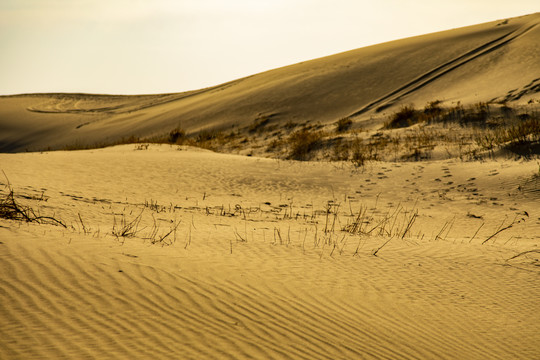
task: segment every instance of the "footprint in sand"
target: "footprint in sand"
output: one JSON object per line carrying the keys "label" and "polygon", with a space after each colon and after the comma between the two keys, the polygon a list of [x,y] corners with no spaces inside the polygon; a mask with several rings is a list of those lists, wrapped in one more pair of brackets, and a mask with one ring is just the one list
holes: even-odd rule
{"label": "footprint in sand", "polygon": [[452,175],[449,168],[447,167],[443,167],[441,168],[442,170],[445,175],[441,176],[445,178],[449,177],[452,177]]}

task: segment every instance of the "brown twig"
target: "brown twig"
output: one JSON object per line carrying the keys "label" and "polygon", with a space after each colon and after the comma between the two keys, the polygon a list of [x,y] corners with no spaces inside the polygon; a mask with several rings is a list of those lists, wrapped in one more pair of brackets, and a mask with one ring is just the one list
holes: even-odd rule
{"label": "brown twig", "polygon": [[16,220],[28,222],[36,222],[40,224],[46,224],[59,225],[67,229],[67,226],[63,222],[53,217],[47,216],[43,216],[36,214],[34,210],[30,207],[21,205],[15,200],[14,192],[5,173],[4,174],[8,183],[7,187],[9,191],[7,195],[2,199],[0,199],[0,218],[11,220]]}
{"label": "brown twig", "polygon": [[513,256],[506,260],[507,261],[509,261],[521,256],[531,253],[540,253],[540,249],[532,249],[534,250],[530,250],[522,252]]}
{"label": "brown twig", "polygon": [[518,221],[515,220],[517,219],[514,219],[511,224],[508,225],[504,227],[503,228],[501,223],[501,227],[494,233],[481,243],[483,245],[488,241],[503,231],[504,231],[511,228],[516,224],[521,222],[523,220],[524,222],[524,219],[522,219]]}

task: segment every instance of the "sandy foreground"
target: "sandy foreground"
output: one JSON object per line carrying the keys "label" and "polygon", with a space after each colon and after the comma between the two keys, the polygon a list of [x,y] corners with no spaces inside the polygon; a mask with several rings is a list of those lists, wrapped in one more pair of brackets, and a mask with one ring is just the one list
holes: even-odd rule
{"label": "sandy foreground", "polygon": [[[180,146],[154,145],[143,151],[138,144],[103,149],[71,152],[0,154],[0,168],[5,172],[19,202],[65,223],[68,227],[0,220],[0,359],[59,358],[306,359],[534,359],[540,355],[540,253],[532,252],[510,259],[524,251],[540,250],[540,183],[538,162],[507,161],[463,162],[457,160],[402,163],[370,162],[363,170],[339,163],[282,161],[222,154]],[[363,230],[353,234],[355,221]],[[510,224],[514,226],[489,237]]]}

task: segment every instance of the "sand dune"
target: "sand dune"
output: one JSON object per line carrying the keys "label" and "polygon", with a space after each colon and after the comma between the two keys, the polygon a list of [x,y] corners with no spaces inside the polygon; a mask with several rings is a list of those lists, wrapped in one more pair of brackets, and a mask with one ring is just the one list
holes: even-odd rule
{"label": "sand dune", "polygon": [[[0,358],[17,358],[232,358],[350,359],[355,358],[534,359],[540,346],[538,309],[537,252],[509,260],[513,255],[538,247],[540,228],[537,164],[493,161],[478,163],[439,161],[419,163],[372,163],[363,172],[346,164],[294,162],[220,154],[184,147],[153,145],[141,152],[134,144],[100,150],[0,155],[0,162],[21,201],[64,221],[69,228],[0,220],[1,260]],[[418,212],[418,220],[407,236],[394,238],[373,257],[372,252],[389,239],[378,235],[355,235],[342,231],[364,206],[373,214],[372,227],[386,214],[401,206]],[[129,221],[142,214],[134,237],[113,236],[123,218]],[[179,223],[170,246],[150,241],[156,223],[160,236]],[[482,245],[506,216],[505,225],[517,217],[526,219]],[[436,179],[452,177],[454,184],[442,186]],[[341,204],[332,211],[327,222],[327,204]],[[396,215],[397,229],[403,219]]]}
{"label": "sand dune", "polygon": [[141,96],[115,96],[76,94],[40,94],[0,97],[0,151],[11,152],[30,150],[61,149],[70,145],[90,145],[100,143],[112,143],[120,138],[129,136],[146,137],[165,134],[179,125],[189,133],[212,129],[227,130],[246,127],[259,117],[272,115],[273,122],[282,125],[288,122],[330,123],[346,116],[354,116],[357,122],[388,115],[401,104],[415,103],[418,107],[436,99],[452,103],[472,104],[481,101],[511,101],[525,103],[537,94],[539,84],[540,50],[538,42],[540,14],[509,19],[376,45],[261,73],[214,87],[185,93]]}
{"label": "sand dune", "polygon": [[[540,237],[540,186],[538,114],[540,13],[527,16],[386,43],[272,70],[210,88],[185,93],[131,96],[76,94],[31,94],[0,97],[0,359],[141,358],[180,359],[535,359],[540,351],[539,275]],[[189,137],[165,144],[143,142],[98,148],[128,137],[180,136],[170,130],[183,128]],[[388,117],[404,104],[414,103],[420,108],[433,99],[442,101],[422,110],[409,109],[410,117],[391,123]],[[225,154],[187,145],[203,130],[224,130],[195,144],[209,149],[218,143]],[[91,150],[47,151],[90,146]],[[346,117],[342,130],[335,121]],[[427,110],[440,114],[429,119]]]}

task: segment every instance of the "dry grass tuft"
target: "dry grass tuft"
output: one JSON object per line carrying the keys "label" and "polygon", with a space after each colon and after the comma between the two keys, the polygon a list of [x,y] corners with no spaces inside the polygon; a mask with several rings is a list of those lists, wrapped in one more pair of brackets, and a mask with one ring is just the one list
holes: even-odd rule
{"label": "dry grass tuft", "polygon": [[353,123],[352,119],[348,117],[346,117],[341,119],[336,122],[336,132],[341,133],[346,131],[349,130]]}
{"label": "dry grass tuft", "polygon": [[415,109],[413,105],[404,105],[399,111],[395,113],[390,117],[389,121],[385,123],[384,128],[387,129],[391,129],[407,127],[419,122],[420,120],[420,112]]}
{"label": "dry grass tuft", "polygon": [[174,129],[169,133],[168,143],[177,144],[183,142],[186,136],[186,134],[184,130],[178,127]]}
{"label": "dry grass tuft", "polygon": [[6,186],[7,190],[7,194],[0,199],[0,218],[10,220],[30,222],[35,222],[41,224],[47,224],[58,225],[67,228],[67,226],[61,221],[53,217],[37,214],[31,207],[20,204],[16,201],[14,192],[9,183]]}
{"label": "dry grass tuft", "polygon": [[322,131],[312,131],[306,128],[293,132],[288,139],[288,144],[290,147],[290,151],[287,159],[300,160],[309,160],[310,153],[316,149],[321,145],[321,141],[326,134]]}

